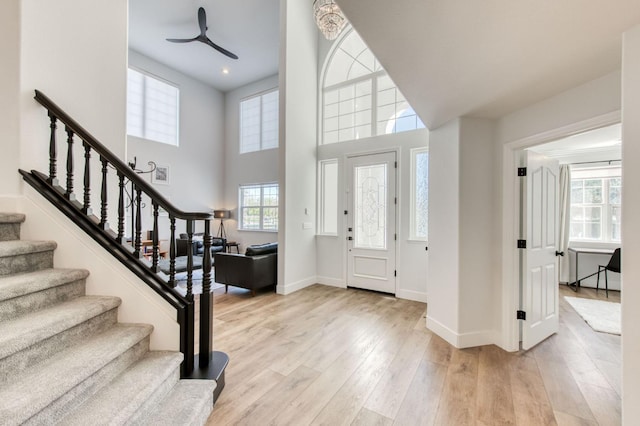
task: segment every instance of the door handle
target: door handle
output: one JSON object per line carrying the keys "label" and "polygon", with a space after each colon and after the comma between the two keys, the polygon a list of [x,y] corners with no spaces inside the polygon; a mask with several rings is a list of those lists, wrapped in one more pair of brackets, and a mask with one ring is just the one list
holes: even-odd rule
{"label": "door handle", "polygon": [[556,251],[555,254],[555,256],[564,256],[564,251],[560,252],[561,251]]}

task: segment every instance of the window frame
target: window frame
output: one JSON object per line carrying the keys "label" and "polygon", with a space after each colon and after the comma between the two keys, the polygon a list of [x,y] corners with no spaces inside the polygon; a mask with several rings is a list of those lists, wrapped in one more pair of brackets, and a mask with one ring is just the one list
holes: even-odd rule
{"label": "window frame", "polygon": [[[279,224],[277,219],[275,223],[276,227],[275,229],[265,229],[264,224],[264,212],[265,208],[275,208],[277,213],[277,218],[279,219],[280,196],[279,183],[277,182],[265,182],[267,183],[245,184],[240,184],[238,191],[238,222],[237,220],[238,231],[259,232],[273,232],[277,233],[279,230]],[[249,208],[258,208],[260,213],[259,216],[259,228],[246,228],[243,219],[244,217],[243,210]],[[260,188],[260,204],[258,205],[245,206],[243,203],[243,191],[252,188]],[[278,192],[276,205],[264,205],[264,193],[265,188],[271,188],[276,187]]]}
{"label": "window frame", "polygon": [[[141,96],[142,112],[142,134],[140,135],[130,133],[129,124],[130,120],[129,115],[130,110],[128,106],[130,94],[130,86],[127,82],[127,109],[126,113],[127,131],[127,136],[130,136],[153,142],[160,143],[171,146],[180,147],[180,89],[179,85],[140,68],[129,65],[127,71],[132,71],[140,74],[143,78],[142,92]],[[147,79],[151,79],[175,89],[175,140],[173,143],[168,141],[151,138],[147,133],[147,116],[150,111],[147,107],[148,105],[146,93],[147,89]],[[129,75],[127,75],[127,80],[129,79]]]}
{"label": "window frame", "polygon": [[[620,244],[621,239],[612,239],[613,223],[612,207],[621,207],[622,203],[616,204],[610,203],[610,199],[611,179],[622,179],[622,171],[620,167],[606,167],[594,169],[582,169],[571,171],[575,174],[581,175],[578,178],[572,175],[571,180],[571,184],[572,190],[574,181],[582,181],[582,191],[585,190],[584,181],[589,180],[600,180],[602,189],[602,203],[584,203],[584,192],[582,203],[574,203],[572,195],[570,205],[569,226],[570,238],[570,242],[589,243],[616,244]],[[574,206],[582,208],[589,208],[596,207],[600,208],[600,238],[575,238],[570,235],[575,222],[571,219]],[[618,224],[621,228],[622,221],[621,216]],[[585,226],[585,219],[581,223]],[[620,185],[620,191],[622,188],[622,181]]]}
{"label": "window frame", "polygon": [[[259,152],[279,148],[279,114],[280,116],[279,107],[279,87],[274,87],[251,95],[243,98],[239,101],[238,108],[239,120],[238,118],[239,127],[238,148],[239,154],[245,154],[255,152]],[[258,121],[259,125],[259,148],[254,150],[243,150],[243,114],[242,107],[244,102],[256,99],[256,97],[260,99],[259,106],[260,104],[260,109]],[[277,125],[276,132],[276,145],[265,148],[264,146],[263,115],[263,100],[264,96],[274,93],[276,91],[278,96],[277,109],[276,107],[277,114],[276,121]]]}
{"label": "window frame", "polygon": [[[319,89],[319,108],[318,145],[325,145],[353,141],[365,138],[416,130],[425,129],[425,125],[383,67],[370,73],[326,86],[326,80],[328,71],[336,54],[340,49],[342,43],[356,30],[350,29],[334,43],[331,51],[327,56],[322,72],[322,83]],[[364,111],[356,111],[354,105],[354,112],[335,116],[338,120],[336,140],[327,142],[327,135],[325,131],[326,123],[326,112],[327,102],[326,97],[327,93],[353,86],[370,80],[371,94],[369,135],[361,136],[356,136],[358,127],[364,127],[356,124],[356,113]],[[416,129],[397,131],[397,121],[402,115],[397,113],[391,118],[378,122],[378,109],[385,106],[398,105],[398,94],[404,98],[408,108],[414,112],[416,120]],[[378,105],[378,80],[382,77],[388,77],[391,82],[395,91],[396,101],[392,104]],[[344,117],[353,115],[353,123],[351,127],[340,128],[339,120]],[[354,138],[341,140],[340,135],[340,130],[353,130]],[[392,120],[394,123],[392,132],[378,132],[378,128],[381,124],[387,128]],[[352,100],[355,104],[358,97],[356,95]],[[338,100],[335,105],[339,105],[342,101]],[[354,62],[358,61],[354,57]]]}
{"label": "window frame", "polygon": [[426,242],[428,241],[428,210],[427,213],[427,235],[423,237],[417,235],[417,230],[416,203],[417,199],[416,195],[417,187],[417,156],[423,153],[427,153],[427,209],[429,204],[428,188],[429,154],[429,147],[420,147],[418,148],[414,148],[410,150],[410,156],[411,160],[410,169],[410,222],[409,241]]}

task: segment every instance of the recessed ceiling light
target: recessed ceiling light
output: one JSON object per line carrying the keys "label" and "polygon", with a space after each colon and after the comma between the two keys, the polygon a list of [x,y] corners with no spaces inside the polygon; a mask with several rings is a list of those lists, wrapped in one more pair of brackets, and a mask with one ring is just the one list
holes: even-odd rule
{"label": "recessed ceiling light", "polygon": [[225,67],[226,68],[222,68],[222,73],[225,74],[225,75],[230,73],[229,69]]}

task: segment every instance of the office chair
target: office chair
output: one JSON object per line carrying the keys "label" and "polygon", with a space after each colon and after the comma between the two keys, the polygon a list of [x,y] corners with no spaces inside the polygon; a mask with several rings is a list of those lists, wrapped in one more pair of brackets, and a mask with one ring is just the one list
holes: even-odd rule
{"label": "office chair", "polygon": [[604,270],[605,276],[605,282],[606,296],[608,299],[608,280],[607,271],[619,273],[621,272],[620,260],[621,256],[621,248],[616,248],[609,261],[607,265],[599,265],[598,269],[597,278],[597,284],[596,289],[598,292],[599,286],[600,273]]}

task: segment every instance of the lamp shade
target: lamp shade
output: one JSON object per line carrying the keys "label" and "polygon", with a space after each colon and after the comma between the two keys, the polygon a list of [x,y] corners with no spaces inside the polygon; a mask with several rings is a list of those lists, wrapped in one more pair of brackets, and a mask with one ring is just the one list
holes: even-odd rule
{"label": "lamp shade", "polygon": [[214,210],[214,218],[219,219],[228,219],[230,216],[230,211],[228,210]]}

